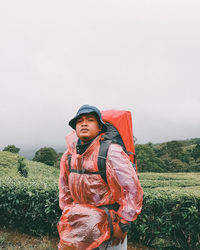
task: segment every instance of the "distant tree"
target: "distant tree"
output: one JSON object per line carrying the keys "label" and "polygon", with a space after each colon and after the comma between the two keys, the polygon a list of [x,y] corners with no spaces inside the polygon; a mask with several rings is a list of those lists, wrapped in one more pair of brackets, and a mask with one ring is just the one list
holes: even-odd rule
{"label": "distant tree", "polygon": [[47,164],[48,165],[52,166],[56,165],[58,155],[57,157],[57,155],[56,151],[51,147],[44,147],[40,149],[39,149],[35,154],[34,158],[31,160]]}
{"label": "distant tree", "polygon": [[162,172],[166,171],[164,169],[165,167],[163,161],[156,157],[156,155],[151,145],[147,144],[148,145],[136,145],[135,149],[136,151],[136,155],[138,166],[138,171],[140,172],[144,172],[148,171],[149,172]]}
{"label": "distant tree", "polygon": [[194,158],[191,157],[191,153],[190,150],[185,150],[185,151],[181,153],[179,158],[182,162],[187,163],[189,164],[190,160]]}
{"label": "distant tree", "polygon": [[182,153],[183,151],[183,146],[181,142],[174,140],[172,141],[170,141],[166,143],[166,148],[169,155],[172,159],[178,159]]}
{"label": "distant tree", "polygon": [[167,154],[166,147],[167,146],[160,146],[158,147],[153,147],[153,149],[157,157],[159,158],[164,155]]}
{"label": "distant tree", "polygon": [[190,161],[189,167],[189,171],[192,172],[200,172],[200,158],[197,158],[195,161],[194,159]]}
{"label": "distant tree", "polygon": [[186,171],[186,164],[181,161],[182,160],[176,159],[174,159],[170,162],[169,167],[169,172],[181,172]]}
{"label": "distant tree", "polygon": [[5,147],[2,151],[7,151],[13,153],[19,153],[20,149],[21,148],[17,148],[15,145],[9,145]]}
{"label": "distant tree", "polygon": [[199,157],[200,159],[200,144],[197,144],[191,153],[191,155],[196,161]]}

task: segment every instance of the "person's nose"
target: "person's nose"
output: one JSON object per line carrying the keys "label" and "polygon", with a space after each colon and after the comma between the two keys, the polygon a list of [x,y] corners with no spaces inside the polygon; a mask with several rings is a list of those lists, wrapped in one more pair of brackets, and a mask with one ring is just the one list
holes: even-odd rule
{"label": "person's nose", "polygon": [[85,119],[84,118],[81,124],[81,126],[87,126],[87,120]]}

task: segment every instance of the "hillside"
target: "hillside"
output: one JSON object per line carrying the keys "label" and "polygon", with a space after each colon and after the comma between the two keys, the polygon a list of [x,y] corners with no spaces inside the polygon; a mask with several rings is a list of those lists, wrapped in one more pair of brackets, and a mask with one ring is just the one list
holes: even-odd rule
{"label": "hillside", "polygon": [[[28,178],[25,179],[30,179],[34,180],[35,178],[37,181],[39,176],[39,179],[44,180],[44,178],[50,177],[54,179],[52,180],[58,179],[59,173],[59,169],[56,168],[42,163],[37,162],[24,159],[24,162],[26,166],[26,168],[28,172]],[[8,177],[9,176],[17,178],[22,178],[18,171],[19,166],[18,162],[21,157],[20,155],[4,151],[0,151],[0,169],[1,173],[5,173]]]}

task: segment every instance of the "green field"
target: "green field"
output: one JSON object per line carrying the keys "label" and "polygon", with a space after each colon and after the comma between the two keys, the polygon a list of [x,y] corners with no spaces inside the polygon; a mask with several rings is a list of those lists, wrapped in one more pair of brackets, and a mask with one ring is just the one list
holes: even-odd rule
{"label": "green field", "polygon": [[[129,241],[141,243],[153,247],[170,249],[199,249],[200,245],[200,173],[139,173],[139,178],[144,191],[144,200],[142,213],[131,227],[129,234]],[[35,235],[52,235],[57,236],[57,232],[56,225],[59,219],[61,212],[58,205],[58,185],[59,169],[40,163],[27,160],[24,160],[28,174],[28,178],[22,177],[18,171],[18,163],[19,155],[6,152],[0,152],[0,169],[1,173],[0,180],[0,227],[12,228]]]}
{"label": "green field", "polygon": [[140,173],[139,176],[141,184],[144,190],[153,191],[151,192],[160,191],[164,191],[168,192],[172,195],[186,194],[195,196],[196,197],[200,197],[200,173]]}

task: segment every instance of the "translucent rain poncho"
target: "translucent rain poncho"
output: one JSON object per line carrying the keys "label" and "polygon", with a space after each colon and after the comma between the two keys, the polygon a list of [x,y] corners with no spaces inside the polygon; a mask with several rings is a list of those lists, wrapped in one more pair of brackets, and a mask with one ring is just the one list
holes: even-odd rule
{"label": "translucent rain poncho", "polygon": [[98,158],[100,143],[102,136],[101,134],[96,138],[82,155],[77,154],[76,150],[76,146],[78,139],[75,132],[71,132],[66,138],[67,146],[67,150],[62,157],[60,166],[59,189],[59,203],[60,207],[63,211],[61,218],[58,224],[58,230],[60,238],[59,249],[65,250],[68,249],[89,250],[97,247],[105,241],[110,239],[111,232],[107,214],[100,206],[118,203],[120,208],[116,211],[110,209],[110,215],[112,220],[113,228],[118,224],[121,218],[127,221],[134,221],[141,211],[143,192],[136,173],[127,154],[123,150],[121,146],[116,144],[111,144],[108,151],[106,163],[106,168],[107,184],[102,178],[100,174],[86,174],[69,171],[67,154],[71,154],[71,168],[82,171],[84,169],[90,172],[98,172],[98,167],[97,162]]}

